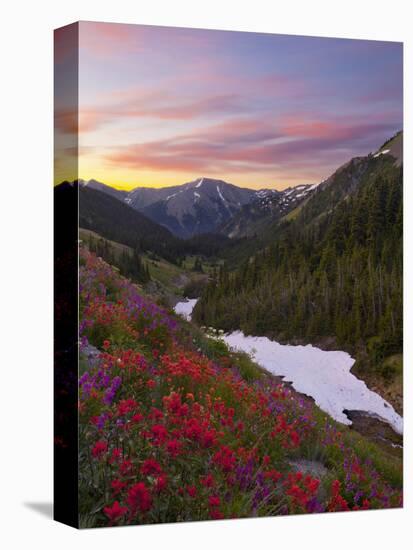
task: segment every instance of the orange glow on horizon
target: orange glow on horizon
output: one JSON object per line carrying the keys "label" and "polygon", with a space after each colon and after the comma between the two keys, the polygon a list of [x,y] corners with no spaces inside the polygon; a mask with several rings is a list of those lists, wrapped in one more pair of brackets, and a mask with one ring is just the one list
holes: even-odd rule
{"label": "orange glow on horizon", "polygon": [[[63,35],[57,42],[55,69],[57,90],[54,116],[57,147],[55,153],[55,183],[76,178],[96,180],[117,189],[130,190],[137,187],[157,188],[175,186],[204,177],[223,180],[236,186],[253,189],[271,188],[280,190],[302,184],[317,184],[353,157],[371,153],[403,126],[403,52],[401,43],[202,30],[86,22],[80,22],[78,48],[67,48]],[[67,77],[74,66],[77,72],[78,96],[75,102],[68,92]],[[371,63],[371,59],[380,59],[380,63]]]}
{"label": "orange glow on horizon", "polygon": [[189,182],[203,177],[222,180],[239,187],[254,189],[272,188],[280,190],[305,183],[314,183],[319,181],[305,181],[299,176],[293,179],[290,176],[269,178],[266,174],[258,174],[252,177],[251,174],[245,176],[242,174],[214,174],[202,173],[192,174],[177,172],[165,172],[161,171],[157,172],[149,170],[137,173],[131,170],[117,171],[94,167],[94,169],[85,169],[80,161],[79,172],[79,178],[87,181],[93,179],[119,190],[129,191],[137,187],[161,188],[182,185]]}

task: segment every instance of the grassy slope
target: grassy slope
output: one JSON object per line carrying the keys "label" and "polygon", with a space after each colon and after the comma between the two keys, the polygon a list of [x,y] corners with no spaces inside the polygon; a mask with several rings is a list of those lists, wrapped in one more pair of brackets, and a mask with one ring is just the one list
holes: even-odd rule
{"label": "grassy slope", "polygon": [[112,251],[119,255],[120,255],[125,251],[132,255],[133,249],[128,246],[114,241],[109,239],[104,238],[96,232],[88,229],[79,228],[79,237],[82,242],[87,245],[90,238],[96,241],[102,239],[108,242],[110,246]]}
{"label": "grassy slope", "polygon": [[[187,256],[181,267],[155,255],[147,253],[140,255],[144,263],[148,268],[151,279],[157,287],[153,290],[152,295],[157,294],[165,299],[169,297],[173,302],[173,297],[182,297],[185,286],[192,281],[203,281],[211,271],[212,267],[216,263],[209,261],[203,261],[202,266],[204,273],[197,273],[193,271],[196,256]],[[103,239],[109,244],[110,250],[116,257],[126,252],[132,255],[133,249],[129,246],[107,239]],[[97,241],[104,238],[94,231],[80,228],[79,232],[79,236],[82,242],[87,246],[89,239]]]}
{"label": "grassy slope", "polygon": [[[401,459],[390,455],[348,428],[334,422],[315,406],[269,376],[244,355],[231,353],[221,341],[209,338],[198,328],[155,306],[137,294],[136,288],[95,257],[82,251],[81,267],[82,293],[80,305],[82,321],[87,321],[82,336],[82,350],[88,341],[102,351],[100,358],[82,359],[80,422],[80,480],[81,524],[86,527],[131,523],[149,523],[171,521],[342,510],[356,507],[377,508],[399,506],[402,481]],[[319,478],[309,468],[308,463],[321,467]],[[293,463],[303,465],[298,474]]]}

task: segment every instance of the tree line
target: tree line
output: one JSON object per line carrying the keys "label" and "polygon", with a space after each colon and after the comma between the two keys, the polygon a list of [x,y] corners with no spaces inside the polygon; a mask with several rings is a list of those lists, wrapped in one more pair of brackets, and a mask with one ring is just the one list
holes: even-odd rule
{"label": "tree line", "polygon": [[106,239],[100,238],[95,238],[90,235],[87,240],[87,245],[90,251],[94,253],[108,263],[117,267],[122,275],[136,282],[145,283],[150,280],[150,275],[148,267],[141,257],[141,255],[137,249],[134,249],[130,251],[126,249],[116,250]]}
{"label": "tree line", "polygon": [[353,350],[362,348],[367,354],[371,363],[377,364],[389,355],[402,350],[402,235],[403,230],[402,171],[391,163],[383,162],[379,171],[367,170],[353,193],[344,195],[338,203],[326,204],[322,212],[312,218],[308,216],[317,201],[326,201],[324,192],[308,203],[296,220],[281,225],[272,243],[249,259],[239,268],[231,273],[224,266],[216,273],[205,290],[194,311],[194,317],[199,323],[227,330],[242,329],[246,334],[267,335],[285,341],[300,339],[315,343],[327,337],[333,337],[338,346]]}

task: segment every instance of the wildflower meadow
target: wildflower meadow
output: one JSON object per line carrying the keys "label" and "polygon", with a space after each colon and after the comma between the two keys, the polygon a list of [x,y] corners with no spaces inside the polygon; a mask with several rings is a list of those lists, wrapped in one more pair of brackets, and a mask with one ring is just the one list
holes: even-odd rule
{"label": "wildflower meadow", "polygon": [[247,357],[229,351],[219,338],[212,338],[196,327],[145,297],[142,291],[98,257],[80,248],[80,317],[81,323],[79,393],[79,494],[81,527],[90,527],[144,524],[390,508],[402,506],[401,462],[347,427],[334,421],[313,403],[255,366]]}

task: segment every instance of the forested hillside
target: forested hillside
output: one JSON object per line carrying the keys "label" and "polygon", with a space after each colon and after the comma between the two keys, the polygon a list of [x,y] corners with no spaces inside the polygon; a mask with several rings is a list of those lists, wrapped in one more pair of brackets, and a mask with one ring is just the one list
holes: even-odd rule
{"label": "forested hillside", "polygon": [[117,199],[97,190],[85,187],[79,187],[79,227],[97,232],[103,237],[124,244],[141,251],[150,250],[171,261],[179,261],[184,255],[180,241],[171,234],[168,229],[162,227]]}
{"label": "forested hillside", "polygon": [[231,273],[224,268],[208,286],[194,311],[194,317],[200,323],[228,330],[241,328],[245,333],[267,335],[286,341],[299,339],[314,343],[331,336],[336,344],[351,350],[363,350],[369,365],[379,365],[386,356],[401,351],[402,343],[402,171],[390,156],[381,155],[377,157],[370,156],[353,161],[341,169],[322,185],[293,221],[288,221],[273,229],[272,243]]}
{"label": "forested hillside", "polygon": [[173,263],[179,264],[187,256],[196,254],[206,257],[230,255],[244,241],[229,238],[224,235],[209,233],[194,236],[189,239],[182,239],[174,236],[167,228],[160,225],[126,204],[102,191],[87,187],[79,187],[79,226],[84,229],[94,231],[103,237],[128,246],[140,252],[150,251]]}

